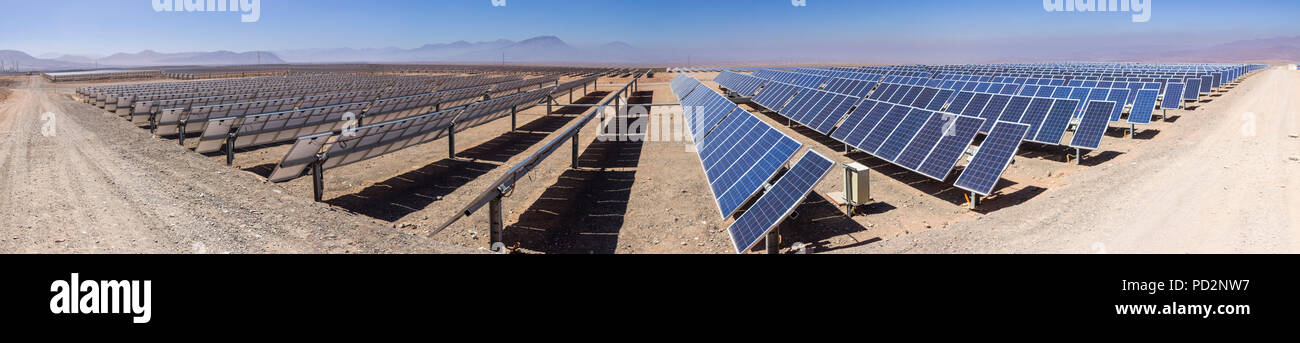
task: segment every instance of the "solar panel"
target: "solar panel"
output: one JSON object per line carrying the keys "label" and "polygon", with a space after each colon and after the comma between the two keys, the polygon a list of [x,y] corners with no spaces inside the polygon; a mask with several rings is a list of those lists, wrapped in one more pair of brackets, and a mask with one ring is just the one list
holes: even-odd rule
{"label": "solar panel", "polygon": [[1032,100],[1032,98],[1027,96],[1014,96],[1008,103],[1002,114],[997,120],[1015,123],[1020,121],[1021,118]]}
{"label": "solar panel", "polygon": [[880,102],[873,100],[865,100],[847,116],[844,121],[830,136],[838,141],[845,142],[849,134],[860,125],[872,108]]}
{"label": "solar panel", "polygon": [[834,166],[833,162],[814,151],[809,150],[772,188],[755,202],[753,206],[737,219],[728,229],[734,248],[738,254],[751,249],[790,214],[812,192],[814,187],[829,173]]}
{"label": "solar panel", "polygon": [[942,110],[945,105],[946,105],[948,100],[952,98],[955,93],[953,90],[940,90],[930,103],[925,107],[927,110],[938,111]]}
{"label": "solar panel", "polygon": [[1009,95],[994,95],[988,102],[983,111],[977,116],[985,120],[985,124],[979,131],[986,134],[998,120],[1011,98]]}
{"label": "solar panel", "polygon": [[316,161],[321,149],[325,147],[324,154],[327,158],[321,166],[324,171],[362,161],[412,146],[435,140],[447,135],[452,122],[463,110],[457,109],[433,113],[399,120],[360,127],[348,135],[335,132],[303,137],[299,138],[268,179],[273,182],[282,182],[294,179],[302,175],[305,168]]}
{"label": "solar panel", "polygon": [[947,106],[946,112],[955,113],[961,113],[963,109],[967,106],[974,97],[975,93],[962,91],[962,92],[958,93],[954,99],[948,107]]}
{"label": "solar panel", "polygon": [[993,94],[983,93],[976,93],[967,106],[960,112],[950,112],[978,118],[981,112],[989,102]]}
{"label": "solar panel", "polygon": [[1054,145],[1059,144],[1073,116],[1074,111],[1077,106],[1077,100],[1067,99],[1058,99],[1052,106],[1037,133],[1033,141],[1045,144]]}
{"label": "solar panel", "polygon": [[883,122],[885,117],[891,112],[893,108],[900,105],[895,105],[883,102],[880,102],[864,114],[864,118],[848,133],[842,141],[849,145],[860,149],[867,137],[879,124]]}
{"label": "solar panel", "polygon": [[898,105],[890,109],[888,113],[857,147],[859,149],[863,151],[874,155],[881,146],[910,112],[912,108],[902,105]]}
{"label": "solar panel", "polygon": [[1117,103],[1112,101],[1091,101],[1076,130],[1070,146],[1077,148],[1093,150],[1098,149],[1109,123],[1109,119]]}
{"label": "solar panel", "polygon": [[815,114],[812,118],[810,124],[813,129],[823,134],[830,134],[835,125],[839,123],[857,101],[858,99],[843,95],[836,95],[828,105],[822,108],[820,112]]}
{"label": "solar panel", "polygon": [[939,90],[934,88],[924,88],[919,94],[915,100],[909,104],[914,107],[922,108],[926,108],[933,100],[937,94],[938,94]]}
{"label": "solar panel", "polygon": [[945,114],[945,118],[952,117],[947,120],[943,128],[943,136],[921,165],[913,170],[921,174],[941,182],[943,182],[954,168],[974,139],[984,121],[978,118]]}
{"label": "solar panel", "polygon": [[1200,79],[1194,78],[1188,78],[1185,82],[1185,88],[1184,95],[1183,99],[1187,101],[1198,101],[1200,94]]}
{"label": "solar panel", "polygon": [[1200,93],[1213,93],[1213,77],[1208,75],[1201,77],[1200,86]]}
{"label": "solar panel", "polygon": [[1134,124],[1150,124],[1153,116],[1159,90],[1139,90],[1137,100],[1131,109],[1128,121]]}
{"label": "solar panel", "polygon": [[1117,106],[1115,106],[1111,114],[1110,119],[1111,122],[1117,122],[1121,120],[1125,105],[1124,104],[1128,97],[1129,89],[1117,88],[1111,90],[1110,94],[1107,100],[1110,101],[1116,102]]}
{"label": "solar panel", "polygon": [[1167,85],[1166,95],[1163,100],[1164,100],[1161,106],[1164,109],[1180,109],[1183,102],[1184,87],[1185,85],[1181,83],[1171,83]]}
{"label": "solar panel", "polygon": [[877,157],[891,162],[895,161],[897,157],[931,116],[933,112],[920,109],[913,108],[910,112],[898,126],[890,136],[874,154]]}
{"label": "solar panel", "polygon": [[996,124],[984,141],[970,163],[958,178],[954,185],[977,194],[986,196],[992,193],[997,183],[1017,152],[1022,139],[1029,129],[1029,125],[1001,122]]}

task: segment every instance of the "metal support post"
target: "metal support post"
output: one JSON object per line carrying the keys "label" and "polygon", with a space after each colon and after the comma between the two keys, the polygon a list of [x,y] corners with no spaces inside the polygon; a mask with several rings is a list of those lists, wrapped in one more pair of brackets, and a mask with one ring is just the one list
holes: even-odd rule
{"label": "metal support post", "polygon": [[766,253],[770,255],[775,255],[779,254],[779,242],[780,236],[777,228],[775,228],[767,234],[766,239]]}
{"label": "metal support post", "polygon": [[[517,106],[512,106],[511,109],[511,132],[513,132],[517,130]],[[549,109],[548,111],[548,116],[549,114]]]}
{"label": "metal support post", "polygon": [[977,209],[977,207],[980,201],[979,195],[973,192],[971,193],[970,194],[970,202],[969,207],[972,211],[973,210]]}
{"label": "metal support post", "polygon": [[1075,156],[1075,161],[1076,165],[1081,165],[1081,162],[1083,154],[1081,149],[1079,148],[1075,148],[1076,153]]}
{"label": "metal support post", "polygon": [[227,166],[232,166],[234,157],[234,145],[236,137],[236,133],[229,133],[225,144],[226,160]]}
{"label": "metal support post", "polygon": [[448,135],[449,157],[451,159],[455,159],[457,154],[456,152],[455,129],[456,124],[454,122],[448,129]]}
{"label": "metal support post", "polygon": [[179,140],[179,144],[183,146],[184,146],[185,142],[186,128],[186,120],[181,120],[179,124],[178,123]]}
{"label": "metal support post", "polygon": [[579,135],[576,131],[572,139],[572,154],[571,169],[579,169]]}
{"label": "metal support post", "polygon": [[489,234],[489,246],[492,252],[497,253],[505,253],[504,245],[502,242],[503,238],[504,224],[503,211],[502,209],[503,195],[499,194],[489,202],[489,219],[490,223]]}
{"label": "metal support post", "polygon": [[323,167],[322,165],[324,160],[323,156],[318,156],[318,160],[312,164],[313,186],[313,190],[314,200],[317,202],[323,202]]}

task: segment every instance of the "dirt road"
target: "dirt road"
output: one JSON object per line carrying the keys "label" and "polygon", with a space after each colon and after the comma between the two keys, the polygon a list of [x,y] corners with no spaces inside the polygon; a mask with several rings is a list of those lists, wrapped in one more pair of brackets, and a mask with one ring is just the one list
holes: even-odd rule
{"label": "dirt road", "polygon": [[16,86],[9,98],[0,105],[0,231],[0,253],[380,253],[473,251],[400,232],[370,218],[349,214],[291,194],[250,174],[217,167],[195,153],[156,138],[104,111],[71,100],[71,87],[53,85],[38,77],[33,77]]}
{"label": "dirt road", "polygon": [[1176,118],[1176,125],[1139,148],[1100,166],[1079,171],[1065,186],[1053,188],[1033,201],[996,212],[975,221],[894,238],[859,248],[840,251],[850,253],[1295,253],[1300,252],[1300,160],[1300,137],[1300,107],[1291,100],[1300,94],[1300,72],[1272,68],[1249,79],[1227,95]]}

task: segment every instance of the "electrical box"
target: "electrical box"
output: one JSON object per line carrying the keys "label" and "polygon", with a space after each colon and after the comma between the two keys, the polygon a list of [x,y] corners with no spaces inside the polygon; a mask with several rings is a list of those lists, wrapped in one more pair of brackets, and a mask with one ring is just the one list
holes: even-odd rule
{"label": "electrical box", "polygon": [[845,201],[851,205],[866,205],[872,203],[870,192],[870,169],[859,163],[844,164],[845,172]]}

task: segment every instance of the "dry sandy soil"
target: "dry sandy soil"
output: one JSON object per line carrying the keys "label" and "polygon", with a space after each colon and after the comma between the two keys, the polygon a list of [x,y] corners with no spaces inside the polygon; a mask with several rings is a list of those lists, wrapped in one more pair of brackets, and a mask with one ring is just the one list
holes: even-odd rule
{"label": "dry sandy soil", "polygon": [[[0,107],[1,164],[5,237],[0,252],[477,252],[487,247],[486,208],[427,239],[423,238],[509,169],[568,127],[585,108],[557,106],[550,117],[542,106],[521,113],[517,132],[505,118],[457,135],[458,158],[450,159],[445,139],[325,173],[326,204],[312,204],[310,177],[281,184],[264,183],[264,176],[289,147],[285,145],[238,153],[234,168],[224,167],[224,156],[200,156],[177,145],[175,140],[155,138],[100,109],[71,100],[73,85],[51,85],[35,78]],[[964,194],[947,183],[932,181],[862,154],[843,154],[840,145],[808,129],[786,127],[781,117],[749,108],[810,147],[841,162],[857,161],[873,168],[872,189],[876,202],[851,219],[824,198],[827,193],[842,190],[843,173],[834,171],[781,228],[783,249],[803,241],[819,252],[1295,252],[1300,215],[1293,190],[1300,163],[1287,160],[1300,152],[1295,110],[1287,98],[1300,90],[1300,73],[1269,69],[1190,111],[1170,111],[1172,119],[1142,128],[1132,140],[1115,127],[1099,152],[1087,153],[1081,165],[1065,162],[1065,149],[1025,145],[997,192],[974,211],[964,208]],[[505,201],[506,243],[529,253],[730,253],[727,224],[717,213],[695,154],[682,142],[624,142],[595,140],[600,123],[592,122],[581,132],[581,168],[571,169],[568,143],[521,181]],[[676,104],[666,82],[675,75],[663,73],[643,82],[632,103]],[[588,95],[574,94],[575,103],[596,103],[631,79],[607,78]],[[58,136],[42,137],[40,112],[58,112]],[[1242,136],[1243,112],[1254,112],[1258,123],[1255,136]],[[710,81],[714,74],[692,75]]]}
{"label": "dry sandy soil", "polygon": [[323,206],[264,183],[262,179],[211,164],[201,156],[151,136],[103,110],[72,100],[73,86],[55,86],[33,76],[14,88],[12,96],[0,105],[0,230],[0,253],[385,253],[418,252],[430,253],[472,251],[394,230],[372,219]]}

